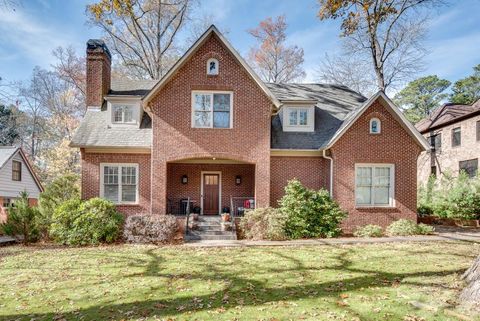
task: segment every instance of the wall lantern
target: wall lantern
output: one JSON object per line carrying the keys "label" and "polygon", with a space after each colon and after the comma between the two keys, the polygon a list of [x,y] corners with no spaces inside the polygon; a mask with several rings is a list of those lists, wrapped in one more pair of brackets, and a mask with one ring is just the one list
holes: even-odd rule
{"label": "wall lantern", "polygon": [[186,184],[188,183],[188,177],[187,175],[183,175],[181,178],[181,183],[185,185]]}
{"label": "wall lantern", "polygon": [[237,175],[235,178],[235,183],[236,185],[240,185],[241,184],[241,180],[242,180],[240,175]]}

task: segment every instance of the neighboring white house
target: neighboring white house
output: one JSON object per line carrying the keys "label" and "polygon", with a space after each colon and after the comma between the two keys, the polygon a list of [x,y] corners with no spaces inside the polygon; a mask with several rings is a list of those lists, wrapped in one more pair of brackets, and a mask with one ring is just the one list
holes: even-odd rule
{"label": "neighboring white house", "polygon": [[22,191],[26,191],[29,196],[29,200],[32,205],[36,203],[43,188],[33,169],[21,148],[8,146],[0,146],[0,221],[4,220],[6,216],[5,209],[8,205],[12,204]]}

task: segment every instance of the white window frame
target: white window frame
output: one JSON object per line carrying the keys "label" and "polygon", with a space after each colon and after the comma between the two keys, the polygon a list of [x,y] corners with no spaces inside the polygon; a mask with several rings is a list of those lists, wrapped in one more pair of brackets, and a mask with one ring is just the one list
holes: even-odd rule
{"label": "white window frame", "polygon": [[[207,60],[206,67],[206,71],[207,75],[212,76],[218,75],[219,73],[219,62],[218,60],[214,58],[211,58]],[[211,62],[216,62],[216,67],[217,65],[216,72],[210,72],[210,66],[209,66]]]}
{"label": "white window frame", "polygon": [[[378,118],[371,118],[369,122],[369,130],[370,134],[375,134],[373,135],[380,134],[382,129],[381,122]],[[377,132],[373,132],[372,129],[372,124],[375,120],[377,122],[378,130]]]}
{"label": "white window frame", "polygon": [[[128,125],[137,124],[137,109],[136,111],[137,104],[115,102],[117,103],[111,103],[111,123],[115,125],[120,125],[124,124]],[[128,122],[125,122],[124,119],[125,118],[124,111],[122,111],[122,121],[115,121],[115,108],[117,108],[118,107],[127,107],[131,109],[132,113],[132,121]]]}
{"label": "white window frame", "polygon": [[[214,129],[218,130],[225,129],[233,129],[233,101],[234,97],[232,91],[195,91],[197,90],[191,92],[191,128],[200,129]],[[213,127],[213,94],[230,94],[230,119],[229,123],[230,126],[225,128]],[[195,95],[199,94],[204,95],[210,95],[211,97],[212,108],[211,113],[211,126],[199,127],[195,125]]]}
{"label": "white window frame", "polygon": [[[395,208],[395,164],[375,163],[356,163],[355,166],[354,178],[355,184],[354,192],[355,206],[358,208],[376,208],[380,207],[385,208]],[[371,204],[358,204],[356,199],[357,187],[357,167],[372,167],[372,173],[374,172],[374,168],[390,168],[390,174],[389,204],[373,204],[374,197],[373,190],[373,175],[372,178],[372,185]]]}
{"label": "white window frame", "polygon": [[[115,204],[120,205],[139,205],[139,175],[140,177],[139,168],[139,163],[100,163],[100,197],[104,199],[104,171],[105,167],[118,167],[119,169],[118,173],[119,177],[118,196],[118,202],[114,202]],[[135,202],[126,202],[121,200],[122,191],[122,187],[121,178],[122,173],[121,168],[124,167],[136,167],[136,198]]]}
{"label": "white window frame", "polygon": [[[283,131],[304,132],[314,132],[314,106],[286,106],[283,115]],[[300,125],[299,123],[300,119],[299,115],[302,110],[307,110],[307,125]],[[297,125],[290,125],[290,112],[294,110],[297,114]]]}

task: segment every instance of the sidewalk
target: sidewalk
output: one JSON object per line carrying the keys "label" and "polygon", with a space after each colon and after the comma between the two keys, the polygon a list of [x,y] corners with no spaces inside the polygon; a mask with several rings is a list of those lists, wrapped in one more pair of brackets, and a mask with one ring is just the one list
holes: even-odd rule
{"label": "sidewalk", "polygon": [[422,236],[407,236],[371,238],[362,238],[346,237],[326,239],[312,239],[281,241],[259,241],[245,240],[199,241],[186,243],[182,246],[191,247],[244,247],[267,246],[304,246],[325,245],[348,244],[390,243],[391,242],[421,242],[444,241],[463,241],[476,243],[480,243],[480,229],[463,229],[443,227],[438,227],[437,231],[434,235]]}

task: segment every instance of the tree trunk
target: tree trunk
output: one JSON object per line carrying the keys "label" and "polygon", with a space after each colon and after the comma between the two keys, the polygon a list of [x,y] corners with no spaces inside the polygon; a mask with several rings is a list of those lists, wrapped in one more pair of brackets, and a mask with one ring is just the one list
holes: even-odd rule
{"label": "tree trunk", "polygon": [[463,304],[472,308],[480,312],[480,254],[476,259],[471,267],[464,273],[462,277],[465,281],[467,285],[460,295],[460,300]]}

